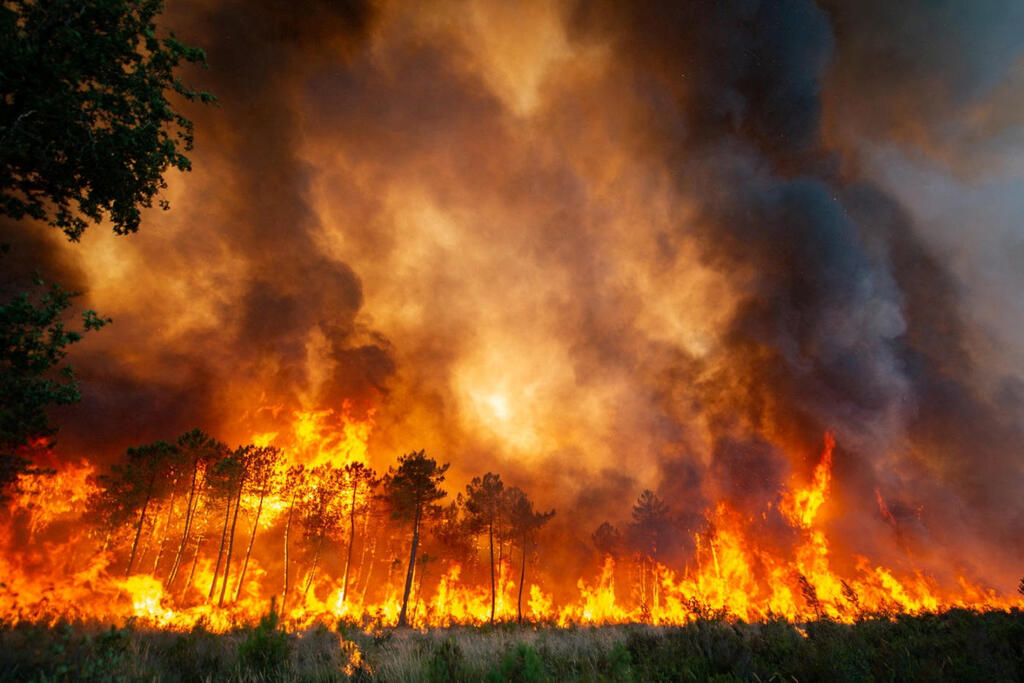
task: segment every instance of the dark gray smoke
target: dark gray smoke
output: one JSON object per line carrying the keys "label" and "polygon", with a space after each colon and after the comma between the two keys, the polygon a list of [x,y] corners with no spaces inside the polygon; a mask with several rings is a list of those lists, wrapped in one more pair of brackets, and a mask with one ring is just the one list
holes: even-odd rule
{"label": "dark gray smoke", "polygon": [[943,101],[964,99],[996,82],[1009,57],[1020,55],[1020,37],[973,3],[945,3],[943,9],[875,3],[834,3],[822,8],[809,1],[686,3],[580,3],[573,20],[581,40],[611,41],[633,79],[631,84],[665,165],[674,170],[679,188],[699,206],[699,218],[678,228],[699,238],[705,262],[723,271],[747,274],[744,295],[712,360],[711,380],[701,386],[706,404],[725,409],[719,423],[733,430],[713,453],[712,475],[721,482],[720,492],[735,499],[760,486],[778,487],[784,472],[760,472],[773,460],[758,443],[766,431],[812,455],[823,430],[835,430],[840,445],[837,468],[849,502],[859,497],[870,514],[869,487],[879,487],[886,495],[924,507],[924,519],[937,530],[953,528],[946,539],[973,533],[1006,550],[1016,546],[1024,520],[1019,496],[1024,480],[1016,453],[1021,442],[1019,380],[1008,380],[999,396],[979,394],[960,305],[960,292],[948,269],[938,262],[894,199],[854,169],[842,170],[842,159],[822,138],[823,81],[839,107],[856,100],[852,120],[863,117],[876,135],[903,113],[887,107],[907,89],[919,95],[935,84],[943,97],[925,98],[919,106],[929,126],[937,125]]}

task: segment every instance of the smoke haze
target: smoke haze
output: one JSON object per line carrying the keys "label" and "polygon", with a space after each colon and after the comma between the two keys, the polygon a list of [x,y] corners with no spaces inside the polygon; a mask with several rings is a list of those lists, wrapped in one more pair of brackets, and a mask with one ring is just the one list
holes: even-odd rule
{"label": "smoke haze", "polygon": [[[96,225],[74,246],[36,226],[5,227],[17,263],[34,264],[87,295],[85,303],[116,321],[73,351],[85,400],[60,412],[59,453],[108,463],[129,444],[173,436],[197,425],[234,444],[277,429],[298,408],[374,416],[370,459],[384,469],[400,453],[421,449],[452,466],[451,489],[488,470],[528,489],[541,507],[559,509],[550,533],[570,536],[563,552],[582,567],[590,558],[589,534],[605,518],[621,524],[641,489],[653,488],[694,531],[709,504],[723,499],[755,518],[789,481],[809,478],[827,430],[836,435],[833,528],[847,553],[898,558],[910,548],[939,567],[950,561],[1002,585],[1016,580],[1024,528],[1024,380],[1021,204],[1022,19],[1014,3],[754,2],[278,2],[173,2],[166,17],[179,36],[207,50],[210,70],[189,74],[190,82],[219,96],[220,107],[186,112],[197,121],[192,174],[170,178],[171,212],[148,214],[138,235],[118,238]],[[896,529],[876,505],[876,490],[902,524]],[[767,530],[780,526],[775,510],[761,519]],[[677,539],[684,560],[690,534]]]}

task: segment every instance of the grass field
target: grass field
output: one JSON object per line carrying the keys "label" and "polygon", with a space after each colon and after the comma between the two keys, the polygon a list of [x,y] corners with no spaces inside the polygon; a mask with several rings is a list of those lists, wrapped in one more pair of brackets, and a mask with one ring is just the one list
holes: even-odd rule
{"label": "grass field", "polygon": [[280,628],[271,614],[258,625],[216,635],[198,627],[185,634],[137,627],[113,628],[92,624],[4,625],[0,631],[0,677],[10,681],[334,681],[357,680],[404,681],[706,681],[939,681],[1024,681],[1024,611],[976,613],[956,610],[940,615],[869,619],[850,626],[821,620],[797,627],[783,622],[752,624],[704,621],[681,627],[634,625],[565,628],[502,626],[478,628],[366,631],[342,624],[332,630],[325,626],[293,633]]}

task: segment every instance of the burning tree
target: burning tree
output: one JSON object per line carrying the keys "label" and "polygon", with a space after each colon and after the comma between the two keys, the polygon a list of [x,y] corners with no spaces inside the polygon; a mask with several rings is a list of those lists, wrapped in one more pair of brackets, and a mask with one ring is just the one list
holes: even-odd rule
{"label": "burning tree", "polygon": [[655,578],[655,563],[661,550],[666,546],[671,528],[668,506],[650,490],[643,490],[632,510],[632,521],[629,526],[630,541],[637,554],[640,574],[640,593],[641,609],[644,615],[649,615],[651,607],[649,597],[657,598],[657,588]]}
{"label": "burning tree", "polygon": [[285,611],[290,587],[290,540],[292,524],[296,505],[306,487],[307,471],[303,465],[294,465],[286,471],[283,485],[284,493],[288,496],[289,502],[284,533],[283,559],[284,573],[282,599],[282,611]]}
{"label": "burning tree", "polygon": [[346,499],[349,522],[349,533],[345,567],[342,582],[341,604],[344,605],[348,597],[349,589],[349,579],[355,536],[356,518],[358,514],[367,514],[372,501],[373,490],[379,483],[374,471],[359,462],[352,462],[345,467],[342,473],[342,494]]}
{"label": "burning tree", "polygon": [[273,494],[279,485],[279,473],[282,462],[282,453],[280,449],[270,446],[264,447],[251,447],[248,453],[248,470],[247,485],[244,490],[251,498],[255,498],[257,502],[252,521],[252,528],[243,564],[238,579],[234,598],[236,602],[240,595],[252,552],[261,515],[265,500],[268,496]]}
{"label": "burning tree", "polygon": [[179,471],[178,482],[184,488],[182,492],[186,500],[185,514],[181,537],[175,557],[165,582],[167,589],[172,585],[176,577],[194,527],[197,511],[210,466],[223,458],[228,448],[199,429],[194,429],[179,437],[177,444],[177,457],[176,466]]}
{"label": "burning tree", "polygon": [[[224,517],[221,529],[221,539],[208,597],[212,601],[216,593],[217,579],[221,578],[221,589],[218,604],[223,604],[230,570],[230,564],[241,496],[247,478],[252,446],[244,446],[236,449],[213,465],[208,471],[208,479],[211,495],[211,503],[218,507],[223,504]],[[225,573],[219,575],[223,560]]]}
{"label": "burning tree", "polygon": [[445,481],[444,473],[449,469],[449,464],[439,465],[422,450],[399,457],[399,466],[390,468],[384,483],[385,494],[391,506],[393,519],[412,523],[412,536],[408,566],[398,623],[399,627],[407,626],[407,607],[414,573],[421,523],[426,516],[436,512],[433,502],[444,497],[447,493],[439,486]]}
{"label": "burning tree", "polygon": [[[70,404],[81,399],[71,366],[66,366],[54,373],[66,355],[66,347],[79,341],[84,333],[66,329],[63,315],[74,295],[53,284],[34,304],[26,291],[20,293],[0,309],[0,500],[5,500],[20,475],[40,472],[26,456],[27,445],[34,439],[44,439],[56,433],[56,428],[50,423],[46,410],[51,405]],[[84,331],[97,330],[110,320],[99,317],[89,309],[83,313]],[[42,287],[42,281],[36,279],[36,285]]]}
{"label": "burning tree", "polygon": [[495,562],[494,549],[495,537],[500,515],[507,502],[504,492],[504,485],[499,475],[488,472],[482,477],[475,477],[466,488],[465,508],[468,514],[468,529],[474,533],[487,532],[489,548],[489,558],[491,598],[490,622],[494,623],[496,596]]}
{"label": "burning tree", "polygon": [[129,557],[125,570],[125,577],[130,575],[134,565],[143,529],[153,504],[172,490],[174,481],[172,475],[176,448],[162,440],[150,444],[126,449],[126,462],[112,466],[110,473],[97,477],[98,490],[90,505],[94,513],[105,524],[110,534],[136,519]]}
{"label": "burning tree", "polygon": [[534,537],[536,532],[548,522],[554,515],[556,511],[540,512],[535,511],[532,503],[524,491],[516,487],[512,487],[506,491],[505,503],[507,507],[511,534],[519,540],[521,551],[521,570],[517,601],[517,621],[522,623],[522,597],[525,578],[528,549],[535,541]]}
{"label": "burning tree", "polygon": [[472,534],[468,529],[469,523],[464,514],[464,497],[460,494],[457,499],[441,509],[433,526],[432,534],[443,550],[444,556],[450,560],[460,564],[468,561],[475,551]]}
{"label": "burning tree", "polygon": [[313,583],[325,540],[338,534],[345,511],[342,498],[345,485],[344,470],[328,465],[322,465],[310,471],[305,481],[305,488],[300,496],[298,508],[305,539],[312,543],[314,550],[311,564],[302,596],[307,596]]}
{"label": "burning tree", "polygon": [[591,536],[592,542],[599,553],[605,556],[616,558],[622,553],[623,541],[621,532],[613,525],[606,520],[595,530]]}

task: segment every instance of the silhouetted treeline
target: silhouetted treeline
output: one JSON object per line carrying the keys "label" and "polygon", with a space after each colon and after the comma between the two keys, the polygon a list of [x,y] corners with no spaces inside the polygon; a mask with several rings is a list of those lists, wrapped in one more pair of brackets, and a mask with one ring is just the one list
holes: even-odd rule
{"label": "silhouetted treeline", "polygon": [[249,444],[232,449],[197,428],[170,442],[161,441],[129,448],[121,459],[93,480],[97,487],[89,503],[89,520],[98,533],[103,550],[112,552],[125,577],[145,573],[162,582],[166,595],[182,606],[206,602],[222,607],[240,601],[250,591],[259,598],[279,597],[283,612],[301,605],[319,607],[329,591],[337,598],[330,608],[343,611],[347,604],[401,597],[400,625],[408,624],[410,611],[426,600],[424,585],[443,576],[436,568],[459,566],[463,580],[489,585],[491,601],[490,620],[496,620],[497,572],[518,570],[517,620],[522,620],[522,586],[537,547],[537,533],[555,512],[538,512],[526,492],[490,472],[475,478],[445,506],[439,503],[449,495],[444,486],[448,463],[439,463],[419,450],[400,457],[388,471],[380,474],[362,462],[294,464],[287,453],[273,446]]}

